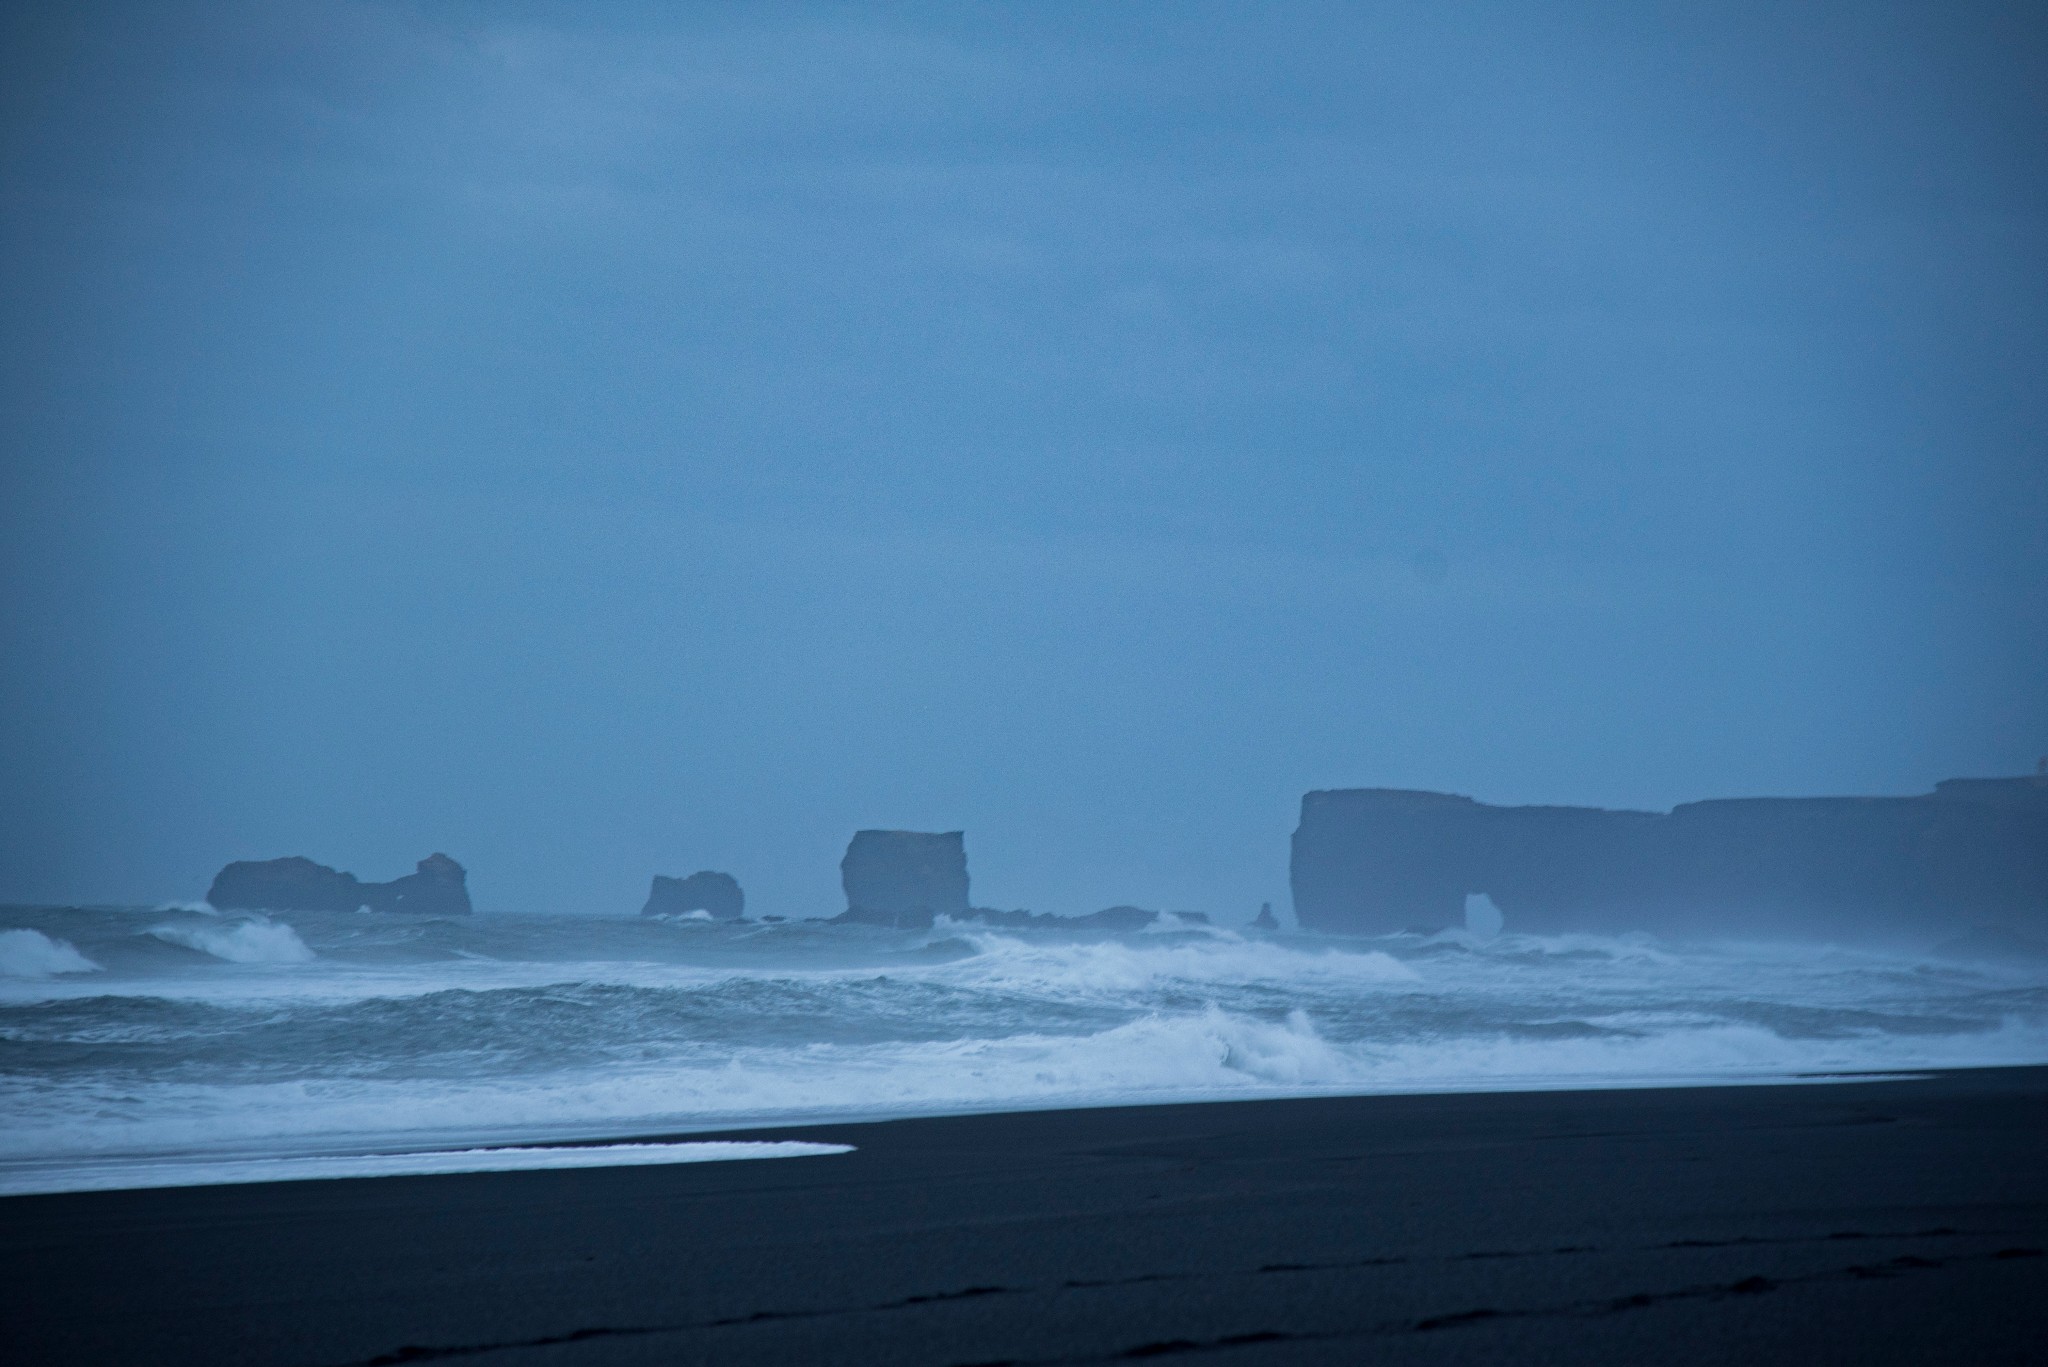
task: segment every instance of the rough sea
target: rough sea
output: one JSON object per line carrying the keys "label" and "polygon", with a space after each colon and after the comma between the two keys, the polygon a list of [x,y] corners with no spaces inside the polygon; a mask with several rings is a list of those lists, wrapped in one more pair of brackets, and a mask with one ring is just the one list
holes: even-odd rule
{"label": "rough sea", "polygon": [[[1668,942],[1639,937],[1444,934],[1347,939],[1176,924],[1123,935],[946,924],[916,933],[850,926],[486,914],[442,921],[369,913],[260,915],[179,909],[0,909],[0,1193],[459,1167],[513,1164],[511,1146],[675,1136],[721,1128],[864,1118],[1111,1104],[1344,1093],[1721,1083],[2048,1061],[2048,958],[1960,959],[1840,946]],[[614,1149],[605,1161],[666,1161],[647,1149]]]}

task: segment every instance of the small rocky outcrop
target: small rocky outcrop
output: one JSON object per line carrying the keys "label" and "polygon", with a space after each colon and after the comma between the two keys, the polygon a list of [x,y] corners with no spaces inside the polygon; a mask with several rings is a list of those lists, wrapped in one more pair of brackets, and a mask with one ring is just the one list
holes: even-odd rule
{"label": "small rocky outcrop", "polygon": [[384,883],[368,883],[302,856],[260,861],[237,861],[226,865],[214,879],[205,899],[211,906],[224,910],[313,911],[353,911],[360,908],[424,915],[466,915],[472,913],[463,866],[445,854],[436,853],[417,863],[415,873]]}
{"label": "small rocky outcrop", "polygon": [[642,916],[683,915],[698,911],[708,912],[716,920],[741,920],[744,910],[744,893],[737,880],[728,873],[714,871],[699,871],[685,878],[655,875]]}
{"label": "small rocky outcrop", "polygon": [[963,832],[932,833],[894,830],[863,830],[856,832],[840,865],[848,909],[836,921],[906,928],[929,928],[939,915],[960,918],[969,914],[968,879]]}
{"label": "small rocky outcrop", "polygon": [[1160,912],[1129,905],[1118,905],[1093,913],[1070,919],[1068,923],[1073,926],[1117,932],[1141,931],[1159,920]]}
{"label": "small rocky outcrop", "polygon": [[373,910],[425,915],[467,915],[473,911],[466,887],[466,872],[461,865],[447,855],[437,852],[418,862],[415,873],[386,883],[364,885],[365,904]]}
{"label": "small rocky outcrop", "polygon": [[1023,910],[1000,910],[988,908],[973,908],[960,917],[1005,929],[1058,930],[1082,930],[1120,932],[1143,930],[1157,920],[1159,913],[1134,906],[1117,906],[1081,916],[1062,916],[1050,913],[1033,913]]}
{"label": "small rocky outcrop", "polygon": [[1260,911],[1250,924],[1252,928],[1263,931],[1276,931],[1280,929],[1280,924],[1269,901],[1261,904]]}

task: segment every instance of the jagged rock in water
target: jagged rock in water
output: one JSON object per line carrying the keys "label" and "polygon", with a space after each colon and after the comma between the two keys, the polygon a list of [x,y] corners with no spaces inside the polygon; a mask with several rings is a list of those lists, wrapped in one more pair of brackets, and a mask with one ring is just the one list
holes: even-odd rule
{"label": "jagged rock in water", "polygon": [[1290,869],[1297,916],[1304,929],[1361,933],[1434,930],[1463,924],[1466,896],[1486,894],[1517,933],[1647,930],[1660,933],[1886,937],[1896,941],[1983,924],[2048,931],[2048,776],[1991,780],[1948,780],[1924,796],[1715,800],[1682,805],[1667,813],[1563,807],[1494,807],[1461,796],[1406,790],[1370,789],[1311,792],[1304,797]]}
{"label": "jagged rock in water", "polygon": [[680,915],[701,910],[720,920],[740,920],[744,911],[744,894],[737,880],[727,873],[712,871],[699,871],[685,878],[654,875],[649,897],[642,910],[642,915]]}
{"label": "jagged rock in water", "polygon": [[418,862],[415,873],[386,883],[368,883],[299,855],[264,861],[236,861],[225,866],[215,878],[205,898],[210,905],[225,910],[318,911],[351,911],[361,908],[429,915],[469,914],[472,910],[466,887],[466,873],[460,864],[444,854],[436,853]]}
{"label": "jagged rock in water", "polygon": [[447,855],[437,852],[418,862],[415,873],[383,884],[365,884],[365,902],[374,910],[426,915],[465,915],[473,911],[466,887],[466,873],[462,866]]}
{"label": "jagged rock in water", "polygon": [[1279,922],[1273,911],[1271,902],[1261,903],[1261,908],[1258,914],[1251,923],[1252,928],[1264,931],[1277,931],[1280,927]]}
{"label": "jagged rock in water", "polygon": [[1050,913],[1033,913],[1023,910],[1006,911],[987,908],[971,908],[964,917],[1006,929],[1132,931],[1144,929],[1157,919],[1159,913],[1131,906],[1119,906],[1080,916],[1062,916]]}
{"label": "jagged rock in water", "polygon": [[1135,931],[1144,929],[1158,920],[1159,912],[1128,905],[1119,905],[1080,917],[1072,918],[1072,923],[1097,929],[1116,931]]}
{"label": "jagged rock in water", "polygon": [[849,907],[836,921],[921,929],[932,925],[936,916],[963,917],[968,914],[968,879],[963,832],[932,833],[890,830],[864,830],[856,832],[842,861],[842,882]]}
{"label": "jagged rock in water", "polygon": [[1046,914],[1035,914],[1027,910],[1007,910],[977,907],[969,909],[962,918],[1001,928],[1012,929],[1040,928],[1065,919]]}

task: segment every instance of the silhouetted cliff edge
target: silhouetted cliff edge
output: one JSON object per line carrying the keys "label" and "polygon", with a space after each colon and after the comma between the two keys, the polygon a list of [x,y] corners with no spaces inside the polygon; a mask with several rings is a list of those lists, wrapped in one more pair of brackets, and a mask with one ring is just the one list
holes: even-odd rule
{"label": "silhouetted cliff edge", "polygon": [[1329,790],[1306,793],[1292,847],[1291,881],[1297,917],[1305,929],[1355,934],[1462,925],[1465,896],[1486,893],[1503,912],[1508,930],[1525,932],[1650,930],[1682,934],[1750,934],[1840,937],[1949,931],[1976,924],[2048,927],[2048,777],[1948,780],[1923,797],[1718,799],[1682,805],[1667,814],[1568,807],[1495,807],[1462,796],[1394,789]]}
{"label": "silhouetted cliff edge", "polygon": [[963,832],[928,833],[898,830],[857,830],[841,863],[842,881],[849,908],[835,920],[907,928],[930,927],[939,914],[958,918],[967,914],[969,884]]}
{"label": "silhouetted cliff edge", "polygon": [[418,862],[415,873],[384,883],[369,883],[301,856],[261,861],[239,861],[226,865],[214,879],[205,899],[215,908],[282,911],[353,911],[359,908],[429,915],[469,914],[472,910],[463,867],[446,854],[436,853]]}

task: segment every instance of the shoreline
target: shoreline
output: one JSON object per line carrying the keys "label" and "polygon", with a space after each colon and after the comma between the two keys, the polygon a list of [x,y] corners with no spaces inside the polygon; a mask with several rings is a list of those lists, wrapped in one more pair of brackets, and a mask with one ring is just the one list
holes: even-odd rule
{"label": "shoreline", "polygon": [[453,1359],[494,1363],[1097,1362],[1137,1357],[1254,1363],[1462,1360],[2004,1362],[2031,1361],[2048,1323],[2048,1069],[2032,1066],[1774,1085],[1311,1097],[997,1113],[699,1132],[685,1137],[852,1143],[854,1152],[806,1161],[604,1167],[19,1196],[0,1202],[0,1256],[18,1361],[345,1364]]}
{"label": "shoreline", "polygon": [[95,1168],[90,1185],[186,1179],[112,1173],[120,1165],[573,1142],[929,1116],[1305,1096],[1779,1084],[1830,1074],[2048,1063],[2048,969],[2033,964],[1942,965],[1851,947],[1656,944],[1643,937],[1408,936],[1382,941],[1211,933],[1085,938],[1001,932],[950,945],[865,927],[676,927],[584,918],[426,918],[401,931],[368,914],[300,917],[253,937],[150,912],[21,927],[53,942],[28,948],[90,960],[103,971],[0,985],[9,1040],[7,1121],[0,1125],[0,1191],[78,1186],[59,1171],[75,1160]]}
{"label": "shoreline", "polygon": [[[17,1197],[303,1181],[360,1180],[451,1172],[514,1171],[517,1167],[452,1169],[437,1160],[458,1153],[528,1152],[702,1143],[742,1137],[750,1141],[793,1130],[1010,1115],[1319,1100],[1840,1085],[2036,1067],[2048,1069],[2045,1063],[1720,1075],[1689,1075],[1616,1078],[1516,1079],[1491,1087],[1463,1083],[1369,1091],[1323,1090],[1271,1091],[1255,1096],[1172,1094],[1136,1100],[1126,1097],[1031,1106],[995,1105],[911,1112],[857,1112],[798,1117],[766,1116],[690,1125],[600,1127],[574,1124],[467,1131],[403,1131],[265,1140],[181,1150],[0,1158],[0,1203]],[[268,1164],[286,1169],[274,1176],[208,1176],[206,1168],[249,1169]],[[146,1180],[152,1171],[169,1168],[198,1173],[187,1180]],[[320,1165],[328,1170],[296,1176],[287,1169],[296,1164]],[[62,1174],[91,1174],[93,1179],[71,1184]],[[119,1170],[130,1170],[143,1180],[121,1182]],[[59,1175],[39,1184],[33,1179],[44,1172]],[[420,1160],[416,1169],[402,1165],[407,1158]],[[354,1161],[362,1171],[345,1170]]]}

